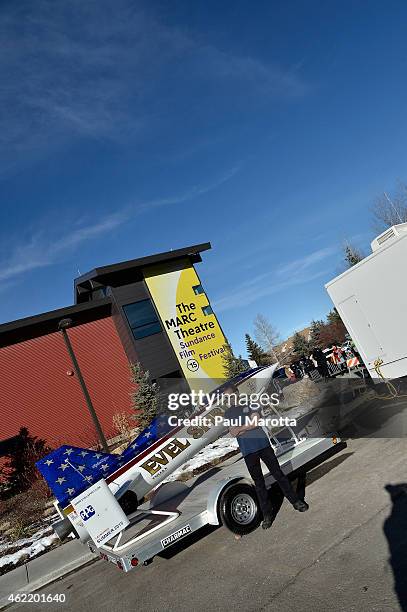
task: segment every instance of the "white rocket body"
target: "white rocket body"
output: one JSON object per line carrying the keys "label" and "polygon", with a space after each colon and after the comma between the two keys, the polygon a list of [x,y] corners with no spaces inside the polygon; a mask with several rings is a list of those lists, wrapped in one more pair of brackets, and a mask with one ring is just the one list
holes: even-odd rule
{"label": "white rocket body", "polygon": [[[208,410],[203,410],[190,416],[191,421],[197,416],[205,418],[205,426],[181,425],[176,427],[163,437],[107,477],[106,481],[112,493],[119,499],[127,491],[131,491],[136,494],[139,501],[150,491],[155,488],[172,473],[206,446],[226,433],[226,429],[223,423],[215,424],[220,420],[215,417],[222,417],[228,406],[220,405],[215,405]],[[274,364],[242,379],[237,384],[240,394],[262,393],[267,387],[278,364]],[[69,516],[73,510],[72,505],[64,510],[77,529],[77,517]]]}

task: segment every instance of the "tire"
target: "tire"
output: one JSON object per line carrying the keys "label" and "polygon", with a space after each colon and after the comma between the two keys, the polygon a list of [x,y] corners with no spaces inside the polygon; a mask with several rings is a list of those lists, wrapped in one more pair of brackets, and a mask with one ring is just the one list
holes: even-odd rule
{"label": "tire", "polygon": [[132,490],[127,490],[119,500],[119,504],[126,515],[128,515],[136,511],[138,507],[139,503],[137,496]]}
{"label": "tire", "polygon": [[245,483],[240,483],[228,487],[223,493],[220,499],[219,506],[219,513],[222,524],[235,534],[240,535],[246,535],[258,528],[262,519],[262,514],[258,502],[254,487]]}

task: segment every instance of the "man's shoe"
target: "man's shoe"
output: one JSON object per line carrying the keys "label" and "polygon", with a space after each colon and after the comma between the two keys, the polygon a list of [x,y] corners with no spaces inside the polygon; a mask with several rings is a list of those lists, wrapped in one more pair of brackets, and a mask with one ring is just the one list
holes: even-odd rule
{"label": "man's shoe", "polygon": [[272,515],[265,515],[262,523],[262,527],[263,529],[267,529],[270,528],[273,522],[273,518]]}
{"label": "man's shoe", "polygon": [[293,505],[294,509],[295,509],[300,512],[304,512],[308,510],[309,508],[309,506],[305,501],[301,500],[297,500]]}

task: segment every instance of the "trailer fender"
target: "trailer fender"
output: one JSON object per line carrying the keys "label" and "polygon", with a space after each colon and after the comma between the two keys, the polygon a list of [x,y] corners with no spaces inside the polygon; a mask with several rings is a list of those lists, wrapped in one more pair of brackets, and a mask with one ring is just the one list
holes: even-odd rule
{"label": "trailer fender", "polygon": [[220,525],[220,522],[218,510],[218,504],[221,496],[228,487],[239,482],[244,482],[248,484],[253,485],[252,481],[243,475],[238,475],[227,478],[217,481],[211,489],[207,499],[207,519],[209,524],[214,525]]}

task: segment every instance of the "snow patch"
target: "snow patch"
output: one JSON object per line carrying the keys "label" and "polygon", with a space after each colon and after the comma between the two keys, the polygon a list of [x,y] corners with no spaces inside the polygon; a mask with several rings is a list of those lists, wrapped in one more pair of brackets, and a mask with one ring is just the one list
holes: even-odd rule
{"label": "snow patch", "polygon": [[[38,531],[29,538],[23,538],[12,543],[2,544],[0,546],[0,568],[7,565],[17,565],[21,559],[27,557],[31,558],[35,557],[51,546],[58,538],[57,534],[52,533],[51,527],[47,527]],[[4,554],[11,549],[15,550],[17,547],[18,550],[9,554]],[[48,533],[51,535],[44,535]]]}
{"label": "snow patch", "polygon": [[177,480],[180,476],[190,472],[192,475],[193,470],[211,462],[215,459],[218,459],[224,456],[230,452],[239,449],[238,444],[235,438],[224,437],[226,438],[221,438],[207,446],[185,463],[168,477],[164,482],[167,482]]}

